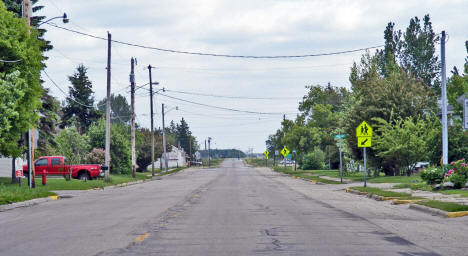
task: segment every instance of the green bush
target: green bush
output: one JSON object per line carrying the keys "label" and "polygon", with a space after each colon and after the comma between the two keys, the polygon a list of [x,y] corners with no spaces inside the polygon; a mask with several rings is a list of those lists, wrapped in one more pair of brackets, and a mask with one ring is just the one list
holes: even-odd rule
{"label": "green bush", "polygon": [[438,184],[442,182],[444,178],[444,172],[442,168],[440,167],[430,167],[423,169],[421,172],[421,177],[428,185]]}
{"label": "green bush", "polygon": [[324,152],[319,149],[315,149],[314,151],[309,153],[305,155],[303,159],[303,163],[302,167],[305,171],[307,169],[310,170],[319,170],[324,168],[324,164],[325,156]]}
{"label": "green bush", "polygon": [[468,180],[468,165],[466,164],[464,159],[463,159],[450,163],[451,167],[451,168],[445,176],[446,180],[451,182],[454,183],[454,188],[459,188],[464,187]]}
{"label": "green bush", "polygon": [[[110,173],[125,174],[131,173],[132,170],[131,163],[130,134],[129,129],[125,125],[119,124],[111,124],[111,136],[110,143],[111,148],[110,152],[111,158],[110,169]],[[90,126],[88,132],[90,143],[93,148],[105,148],[105,123],[103,118],[96,123]]]}

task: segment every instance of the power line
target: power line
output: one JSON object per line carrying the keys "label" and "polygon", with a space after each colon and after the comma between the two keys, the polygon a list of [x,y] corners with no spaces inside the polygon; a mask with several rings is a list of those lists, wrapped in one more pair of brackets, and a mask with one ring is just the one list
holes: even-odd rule
{"label": "power line", "polygon": [[52,84],[62,92],[66,98],[82,106],[89,108],[94,108],[94,106],[92,105],[88,105],[81,102],[77,101],[76,100],[72,98],[67,96],[66,92],[59,86],[56,83],[48,74],[44,69],[43,71],[44,73],[47,77],[52,83]]}
{"label": "power line", "polygon": [[200,103],[187,100],[171,96],[160,93],[157,93],[160,95],[169,98],[185,102],[197,105],[213,108],[220,109],[228,111],[238,112],[245,113],[255,114],[270,115],[282,115],[286,113],[272,112],[262,112],[243,110],[235,109],[217,106]]}
{"label": "power line", "polygon": [[[162,48],[149,46],[117,40],[111,40],[112,42],[129,46],[166,52],[180,54],[192,55],[207,56],[216,57],[237,58],[260,59],[274,59],[297,58],[301,58],[314,57],[336,55],[357,52],[383,47],[385,45],[380,45],[348,50],[333,52],[312,54],[290,55],[267,55],[263,56],[257,55],[241,55],[219,54],[213,53],[195,52]],[[74,33],[102,40],[107,40],[107,38],[102,37],[79,31],[67,28],[51,23],[47,22],[48,25],[64,30]]]}
{"label": "power line", "polygon": [[22,61],[21,59],[15,60],[4,60],[0,59],[0,62],[7,63],[16,63]]}
{"label": "power line", "polygon": [[215,97],[222,98],[239,99],[258,100],[272,100],[291,99],[298,99],[298,97],[254,97],[234,96],[222,95],[212,94],[208,94],[193,92],[187,92],[183,91],[171,90],[166,89],[166,92],[170,92],[182,94],[195,95],[202,96]]}

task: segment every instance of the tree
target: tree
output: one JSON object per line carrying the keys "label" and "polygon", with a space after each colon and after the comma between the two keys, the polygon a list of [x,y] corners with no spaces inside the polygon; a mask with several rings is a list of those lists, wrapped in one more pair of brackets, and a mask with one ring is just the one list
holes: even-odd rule
{"label": "tree", "polygon": [[[354,65],[352,71],[350,79],[352,83],[353,94],[348,103],[346,112],[340,122],[348,135],[346,139],[352,153],[356,159],[362,159],[362,150],[356,146],[355,128],[363,121],[367,121],[372,126],[377,124],[372,118],[380,118],[390,123],[393,122],[392,118],[402,118],[424,116],[426,114],[435,113],[435,101],[430,90],[419,80],[408,75],[403,69],[399,68],[390,73],[388,77],[384,77],[380,75],[378,64],[378,56],[371,56],[367,54],[363,56],[360,65]],[[381,155],[377,156],[371,148],[368,152],[368,158],[371,165],[377,169],[383,168],[386,175],[393,175],[395,169],[394,162]]]}
{"label": "tree", "polygon": [[397,64],[413,77],[422,80],[425,86],[429,88],[433,88],[434,92],[438,93],[440,89],[439,75],[440,67],[440,63],[437,56],[435,46],[439,39],[432,29],[432,25],[429,14],[424,16],[422,26],[419,17],[412,18],[404,34],[401,30],[395,31],[393,22],[389,22],[384,32],[385,46],[382,51],[378,51],[380,72],[383,76],[387,76],[395,70]]}
{"label": "tree", "polygon": [[[128,125],[131,120],[131,109],[125,97],[121,95],[120,94],[116,96],[113,94],[111,94],[111,122],[117,124],[123,124]],[[106,103],[107,99],[106,98],[98,102],[98,108],[102,113],[106,113]]]}
{"label": "tree", "polygon": [[63,130],[58,134],[57,139],[57,153],[64,156],[69,164],[77,164],[84,163],[85,158],[90,149],[89,144],[89,140],[88,136],[84,135],[80,135],[75,127],[71,127]]}
{"label": "tree", "polygon": [[[17,18],[18,16],[18,18],[22,17],[22,4],[23,0],[3,0],[8,11],[10,11],[14,13]],[[54,48],[51,43],[51,42],[44,39],[44,36],[47,31],[47,30],[43,28],[39,28],[37,29],[38,33],[38,39],[43,42],[41,49],[42,52],[48,51]],[[37,28],[37,25],[45,19],[45,16],[32,16],[31,19],[31,26]],[[44,6],[38,5],[37,4],[38,0],[31,0],[32,9],[32,13],[38,12],[44,8]],[[45,56],[42,57],[45,61],[48,58]]]}
{"label": "tree", "polygon": [[[56,133],[55,128],[58,118],[57,114],[60,108],[60,104],[56,104],[56,100],[50,95],[48,89],[43,89],[42,98],[42,107],[39,109],[41,116],[39,124],[39,131],[40,131],[38,143],[38,147],[36,151],[37,156],[46,155],[50,155],[54,153],[54,148],[56,145],[54,138]],[[42,59],[47,61],[48,57],[44,55],[44,52],[51,50],[53,47],[50,41],[45,40],[44,36],[47,30],[43,28],[38,28],[38,24],[44,20],[45,16],[31,16],[31,26],[38,32],[37,38],[41,43],[40,47],[42,54]],[[22,17],[22,0],[4,0],[7,10],[13,12],[17,18]],[[38,0],[31,0],[32,8],[32,12],[33,14],[43,9],[45,7],[37,5]],[[46,67],[44,63],[42,67]]]}
{"label": "tree", "polygon": [[0,62],[0,80],[3,84],[1,90],[2,99],[0,105],[2,110],[1,117],[3,130],[0,136],[0,154],[6,156],[18,156],[23,153],[23,147],[17,143],[21,137],[39,118],[36,110],[40,108],[42,89],[40,85],[40,70],[42,69],[41,42],[37,40],[37,32],[33,29],[30,34],[27,25],[23,19],[15,18],[12,13],[6,10],[4,4],[0,1],[0,59],[5,60],[18,60],[18,62],[10,63]]}
{"label": "tree", "polygon": [[408,117],[404,119],[400,117],[395,119],[391,118],[390,122],[381,118],[372,118],[376,123],[374,128],[378,136],[374,136],[373,141],[373,147],[378,157],[384,157],[388,162],[392,162],[393,172],[398,175],[402,173],[410,176],[417,162],[428,160],[431,149],[429,146],[430,139],[434,136],[438,135],[437,123],[437,119]]}
{"label": "tree", "polygon": [[55,154],[55,147],[58,145],[55,139],[57,126],[59,119],[60,103],[52,96],[48,92],[49,89],[46,89],[42,95],[42,102],[41,115],[39,123],[39,133],[38,146],[36,150],[36,155],[39,156],[47,155],[51,155]]}
{"label": "tree", "polygon": [[[130,132],[128,127],[120,124],[111,124],[111,135],[110,144],[111,148],[110,153],[111,158],[110,169],[111,173],[116,173],[127,174],[131,172],[131,160],[130,137]],[[93,148],[105,148],[105,119],[101,119],[89,127],[88,134],[90,141],[90,146]]]}
{"label": "tree", "polygon": [[92,84],[87,75],[87,68],[80,64],[73,75],[68,77],[72,85],[69,88],[69,95],[66,100],[66,106],[63,108],[62,127],[68,126],[72,125],[72,121],[77,128],[77,129],[81,134],[85,133],[90,125],[95,122],[100,118],[100,113],[93,107],[94,101],[92,88]]}
{"label": "tree", "polygon": [[193,154],[196,150],[197,143],[195,139],[191,134],[192,134],[187,123],[183,117],[180,122],[180,126],[179,123],[176,127],[177,133],[178,142],[179,141],[181,146],[188,155],[191,151]]}
{"label": "tree", "polygon": [[[138,171],[142,172],[146,171],[146,169],[151,163],[152,158],[151,157],[151,130],[144,128],[138,128],[136,131],[136,147],[137,157],[136,162],[138,167]],[[160,157],[163,151],[162,148],[162,136],[160,131],[156,130],[154,135],[155,141],[155,159]],[[160,168],[157,165],[156,168]]]}
{"label": "tree", "polygon": [[438,79],[439,76],[440,66],[436,52],[435,45],[439,39],[432,29],[432,25],[429,14],[426,14],[423,19],[423,24],[421,27],[421,23],[418,17],[411,18],[409,26],[404,34],[404,41],[401,42],[401,49],[399,55],[401,66],[411,73],[414,77],[422,79],[425,85],[433,88],[438,92],[440,89],[440,83]]}

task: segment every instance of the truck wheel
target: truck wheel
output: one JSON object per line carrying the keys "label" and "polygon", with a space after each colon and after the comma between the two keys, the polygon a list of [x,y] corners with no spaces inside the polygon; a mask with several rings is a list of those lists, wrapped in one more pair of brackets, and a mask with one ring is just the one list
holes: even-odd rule
{"label": "truck wheel", "polygon": [[78,178],[81,180],[90,180],[89,174],[86,172],[82,172],[79,176]]}

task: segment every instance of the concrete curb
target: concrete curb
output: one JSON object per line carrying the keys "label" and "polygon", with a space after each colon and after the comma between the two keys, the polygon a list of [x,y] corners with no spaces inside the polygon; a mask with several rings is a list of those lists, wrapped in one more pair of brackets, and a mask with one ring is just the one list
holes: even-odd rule
{"label": "concrete curb", "polygon": [[42,198],[37,198],[25,201],[8,204],[4,205],[0,205],[0,212],[2,212],[14,209],[23,207],[27,207],[47,202],[52,201],[58,200],[62,198],[69,198],[72,196],[67,196],[63,197],[56,195],[52,196],[50,196]]}
{"label": "concrete curb", "polygon": [[436,215],[447,218],[454,218],[466,216],[468,215],[468,211],[449,212],[442,210],[425,206],[424,205],[414,204],[410,204],[409,208],[412,209],[428,213],[432,215]]}
{"label": "concrete curb", "polygon": [[393,200],[392,204],[396,205],[405,204],[411,204],[422,200],[409,200],[395,199],[397,200]]}
{"label": "concrete curb", "polygon": [[345,192],[360,195],[365,195],[368,197],[378,201],[382,201],[393,200],[392,204],[396,205],[405,204],[409,204],[409,209],[417,210],[423,212],[428,213],[435,216],[435,215],[447,218],[455,218],[464,216],[468,216],[468,211],[450,212],[417,204],[414,203],[422,200],[408,200],[398,199],[395,197],[384,197],[372,194],[368,194],[367,192],[362,192],[348,188],[345,189]]}
{"label": "concrete curb", "polygon": [[435,215],[443,217],[445,217],[447,216],[447,212],[442,210],[429,207],[417,204],[410,204],[409,207],[411,209],[416,210],[430,214],[435,216]]}

